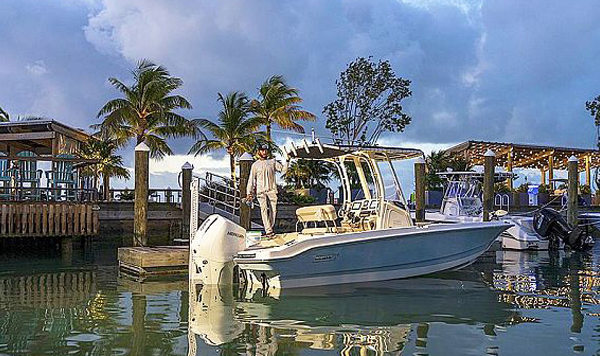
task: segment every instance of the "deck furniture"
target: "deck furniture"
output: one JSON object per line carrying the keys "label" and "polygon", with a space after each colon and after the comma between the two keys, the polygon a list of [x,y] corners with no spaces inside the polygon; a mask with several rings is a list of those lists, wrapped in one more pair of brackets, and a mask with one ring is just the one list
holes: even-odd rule
{"label": "deck furniture", "polygon": [[[56,161],[52,163],[52,170],[46,172],[46,176],[48,180],[48,184],[52,189],[52,195],[54,200],[75,200],[76,196],[77,180],[77,173],[73,163],[69,161]],[[75,156],[68,154],[61,154],[56,156],[59,158],[75,158]]]}
{"label": "deck furniture", "polygon": [[[40,192],[38,188],[40,187],[40,180],[43,172],[37,168],[37,160],[18,160],[16,166],[16,181],[21,195],[19,199],[28,200],[40,200]],[[21,151],[15,156],[25,158],[33,158],[37,157],[36,153],[29,151]]]}

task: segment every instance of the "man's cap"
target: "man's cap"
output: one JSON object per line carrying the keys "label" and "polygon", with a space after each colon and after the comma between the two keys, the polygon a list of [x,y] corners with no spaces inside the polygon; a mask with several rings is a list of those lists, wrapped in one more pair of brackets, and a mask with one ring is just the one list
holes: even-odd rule
{"label": "man's cap", "polygon": [[263,144],[259,145],[259,150],[269,150],[269,146],[266,144]]}

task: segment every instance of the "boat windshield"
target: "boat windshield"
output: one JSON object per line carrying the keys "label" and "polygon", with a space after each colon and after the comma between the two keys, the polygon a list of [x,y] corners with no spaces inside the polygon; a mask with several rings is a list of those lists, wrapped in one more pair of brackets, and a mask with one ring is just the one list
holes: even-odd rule
{"label": "boat windshield", "polygon": [[464,181],[449,181],[447,187],[445,197],[448,198],[462,198],[479,197],[480,193],[480,186],[479,182],[475,180],[470,180]]}

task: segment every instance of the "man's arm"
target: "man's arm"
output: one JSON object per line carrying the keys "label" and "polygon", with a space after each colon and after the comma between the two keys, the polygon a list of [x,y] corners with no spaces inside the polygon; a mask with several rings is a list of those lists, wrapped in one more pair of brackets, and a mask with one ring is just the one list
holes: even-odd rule
{"label": "man's arm", "polygon": [[285,175],[286,174],[289,167],[290,159],[288,159],[290,158],[286,159],[285,164],[281,164],[281,163],[275,160],[275,170],[279,172],[283,175]]}
{"label": "man's arm", "polygon": [[251,167],[251,169],[246,189],[246,196],[248,196],[252,197],[253,193],[255,189],[256,177],[255,167],[254,164]]}

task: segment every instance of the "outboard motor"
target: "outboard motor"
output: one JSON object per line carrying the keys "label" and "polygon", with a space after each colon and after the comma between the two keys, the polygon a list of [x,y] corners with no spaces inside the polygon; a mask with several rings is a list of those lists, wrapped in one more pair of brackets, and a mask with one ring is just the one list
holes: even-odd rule
{"label": "outboard motor", "polygon": [[236,254],[245,248],[245,240],[246,230],[233,222],[217,214],[213,214],[207,218],[196,232],[190,243],[190,263],[189,270],[191,283],[200,283],[204,285],[230,285],[234,283],[234,264],[233,259]]}
{"label": "outboard motor", "polygon": [[550,241],[550,246],[558,247],[558,242],[561,241],[572,249],[577,250],[584,250],[592,247],[594,243],[593,238],[587,234],[587,232],[579,228],[572,228],[561,214],[556,210],[549,208],[543,208],[534,214],[534,229],[540,236],[548,238]]}

